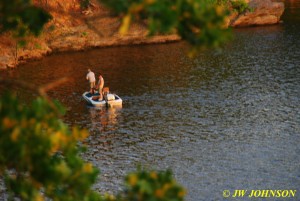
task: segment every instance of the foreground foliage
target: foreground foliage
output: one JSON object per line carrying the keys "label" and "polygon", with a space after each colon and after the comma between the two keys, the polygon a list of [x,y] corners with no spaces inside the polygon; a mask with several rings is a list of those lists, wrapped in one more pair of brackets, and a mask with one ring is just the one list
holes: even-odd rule
{"label": "foreground foliage", "polygon": [[[125,34],[133,21],[138,21],[147,24],[150,36],[156,33],[165,34],[174,33],[179,34],[185,40],[197,49],[204,46],[209,46],[217,47],[229,39],[231,35],[229,30],[226,26],[226,20],[229,14],[230,8],[240,13],[251,10],[248,5],[244,0],[97,0],[105,4],[124,20],[120,29],[120,34]],[[30,0],[2,0],[0,3],[0,33],[13,30],[17,38],[21,38],[31,33],[38,35],[41,31],[44,25],[52,18],[50,14],[42,9],[34,6]],[[84,9],[88,8],[90,0],[78,0]]]}
{"label": "foreground foliage", "polygon": [[49,199],[56,201],[89,201],[113,201],[130,201],[134,200],[147,201],[182,201],[184,197],[185,193],[184,189],[176,183],[170,171],[150,172],[140,169],[136,172],[128,175],[125,180],[125,190],[116,196],[110,195],[109,194],[102,196],[97,192],[92,190],[92,186],[96,181],[99,171],[90,163],[84,161],[80,156],[83,150],[83,148],[77,144],[88,136],[88,132],[74,127],[70,129],[67,125],[62,122],[59,118],[64,112],[63,108],[57,103],[50,102],[43,98],[38,98],[29,106],[21,104],[15,95],[5,94],[0,99],[0,178],[4,179],[7,192],[11,199],[18,198],[25,201],[39,201]]}
{"label": "foreground foliage", "polygon": [[234,0],[236,1],[231,1],[231,5],[233,9],[237,11],[239,13],[243,13],[248,11],[252,12],[253,10],[254,9],[250,8],[248,4],[243,0]]}
{"label": "foreground foliage", "polygon": [[95,182],[98,172],[91,164],[83,161],[79,156],[80,149],[77,145],[77,141],[82,141],[89,134],[84,130],[80,130],[76,128],[70,129],[57,117],[64,112],[59,104],[55,104],[56,110],[44,99],[40,98],[32,102],[31,106],[26,106],[19,103],[15,96],[9,95],[5,95],[1,97],[0,108],[0,115],[1,119],[0,126],[0,175],[4,175],[7,188],[12,198],[16,196],[24,200],[42,200],[43,197],[48,197],[54,200],[95,200],[98,194],[91,190],[91,186]]}
{"label": "foreground foliage", "polygon": [[53,18],[49,13],[38,7],[34,6],[30,0],[0,0],[0,34],[7,31],[14,31],[16,37],[22,38],[31,33],[37,36],[40,34],[44,24]]}
{"label": "foreground foliage", "polygon": [[148,27],[150,36],[156,33],[177,33],[185,40],[197,48],[203,46],[218,46],[224,42],[229,38],[229,29],[225,25],[226,18],[229,14],[229,10],[226,8],[225,4],[214,1],[206,0],[132,0],[128,1],[120,0],[100,0],[113,10],[118,15],[124,18],[120,31],[121,34],[125,34],[129,28],[132,21],[140,21],[146,23]]}
{"label": "foreground foliage", "polygon": [[[123,22],[120,31],[123,35],[128,30],[131,22],[136,21],[144,22],[148,25],[150,35],[157,33],[176,33],[195,47],[206,46],[217,46],[221,44],[229,38],[229,30],[224,27],[226,18],[229,13],[227,7],[227,3],[232,1],[226,0],[98,0],[105,4],[113,10],[118,15],[123,18]],[[12,30],[19,39],[31,33],[38,35],[41,31],[44,25],[52,18],[50,14],[41,8],[34,6],[30,0],[2,0],[0,3],[0,33]],[[89,0],[80,0],[81,8],[87,8],[89,4]]]}
{"label": "foreground foliage", "polygon": [[164,171],[158,172],[152,171],[138,170],[137,172],[129,174],[126,178],[126,183],[125,196],[120,200],[129,201],[137,200],[146,201],[180,201],[184,200],[184,197],[186,193],[184,189],[179,185],[177,183],[173,177],[171,171]]}
{"label": "foreground foliage", "polygon": [[[175,33],[179,35],[196,49],[203,47],[218,47],[230,38],[230,31],[226,26],[226,20],[229,14],[230,8],[240,13],[251,10],[248,5],[244,0],[97,0],[110,8],[123,19],[120,29],[120,34],[126,34],[130,26],[133,21],[139,21],[146,24],[149,30],[149,36],[157,33],[164,34]],[[31,33],[38,35],[41,31],[44,25],[52,18],[50,14],[42,9],[34,6],[30,0],[2,0],[0,3],[0,33],[13,30],[17,38],[21,38]],[[79,0],[83,9],[89,8],[90,0]]]}

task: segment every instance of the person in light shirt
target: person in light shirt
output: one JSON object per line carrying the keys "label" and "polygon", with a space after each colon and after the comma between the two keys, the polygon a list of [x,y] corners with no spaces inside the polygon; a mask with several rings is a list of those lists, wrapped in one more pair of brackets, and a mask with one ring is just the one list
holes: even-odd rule
{"label": "person in light shirt", "polygon": [[95,82],[96,80],[94,72],[91,71],[91,69],[88,69],[88,74],[86,75],[86,79],[89,81],[90,85],[90,93],[93,93],[94,92]]}

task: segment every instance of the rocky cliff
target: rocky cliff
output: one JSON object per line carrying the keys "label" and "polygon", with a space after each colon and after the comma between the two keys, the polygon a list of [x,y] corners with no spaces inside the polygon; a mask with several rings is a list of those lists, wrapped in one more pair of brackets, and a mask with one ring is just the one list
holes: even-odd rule
{"label": "rocky cliff", "polygon": [[284,10],[284,4],[281,2],[274,2],[270,0],[253,0],[249,1],[249,6],[253,11],[240,14],[241,15],[232,16],[231,23],[230,21],[230,26],[235,27],[255,26],[260,25],[266,25],[275,24],[279,23],[279,22]]}
{"label": "rocky cliff", "polygon": [[[53,20],[47,24],[42,34],[39,38],[28,37],[26,47],[17,47],[16,43],[11,37],[10,33],[0,35],[0,68],[14,67],[18,64],[31,59],[36,59],[53,52],[81,50],[94,47],[100,47],[120,45],[154,43],[158,43],[181,40],[178,35],[163,35],[151,37],[147,37],[147,30],[145,26],[140,24],[133,24],[130,29],[128,34],[124,36],[119,35],[118,31],[120,24],[119,18],[115,17],[105,8],[95,0],[91,4],[87,10],[81,10],[79,0],[36,0],[35,4],[44,8],[52,14]],[[234,27],[258,25],[275,24],[279,22],[284,9],[283,3],[277,2],[273,2],[270,0],[250,0],[249,4],[253,11],[240,14],[234,13],[228,21],[228,25]]]}

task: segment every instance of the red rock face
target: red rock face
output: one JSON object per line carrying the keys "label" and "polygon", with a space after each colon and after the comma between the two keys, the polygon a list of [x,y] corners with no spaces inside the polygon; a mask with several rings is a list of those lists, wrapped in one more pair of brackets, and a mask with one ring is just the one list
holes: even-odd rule
{"label": "red rock face", "polygon": [[235,27],[255,26],[260,25],[266,25],[279,23],[279,22],[284,10],[284,3],[282,2],[273,2],[270,0],[252,0],[249,2],[249,6],[254,9],[253,10],[252,12],[247,12],[244,14],[242,14],[235,18],[231,20],[230,26]]}

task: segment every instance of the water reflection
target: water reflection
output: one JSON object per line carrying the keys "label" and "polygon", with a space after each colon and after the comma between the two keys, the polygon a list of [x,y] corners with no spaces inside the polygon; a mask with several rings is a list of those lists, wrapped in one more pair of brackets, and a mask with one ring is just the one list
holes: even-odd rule
{"label": "water reflection", "polygon": [[116,125],[118,124],[118,120],[122,106],[120,105],[116,106],[113,106],[108,108],[104,107],[88,107],[88,110],[90,115],[91,125],[91,129],[90,127],[91,132],[100,133],[106,132],[113,131],[117,129]]}

